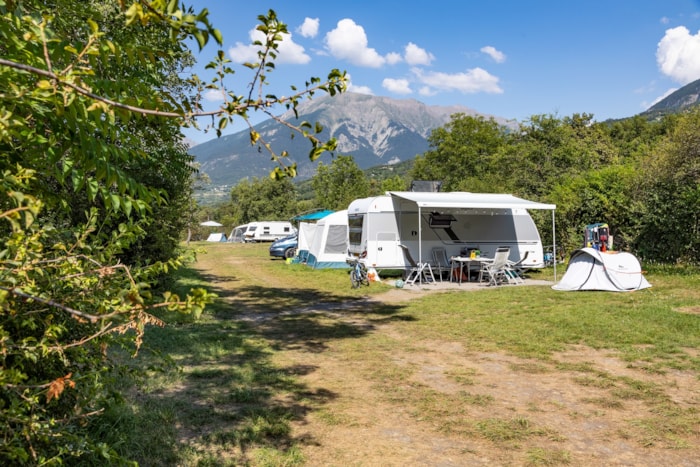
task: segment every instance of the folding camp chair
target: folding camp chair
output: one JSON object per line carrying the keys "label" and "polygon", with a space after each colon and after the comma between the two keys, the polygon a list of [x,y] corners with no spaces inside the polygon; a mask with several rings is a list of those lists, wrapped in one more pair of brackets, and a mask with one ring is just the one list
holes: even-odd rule
{"label": "folding camp chair", "polygon": [[492,261],[486,262],[483,263],[480,275],[488,280],[490,285],[496,286],[508,281],[506,273],[507,266],[510,249],[509,247],[498,247]]}
{"label": "folding camp chair", "polygon": [[449,278],[452,268],[448,259],[447,254],[445,248],[441,247],[436,247],[432,249],[432,254],[433,262],[431,266],[436,274],[437,273],[440,278],[440,281],[443,281],[443,273],[447,273]]}
{"label": "folding camp chair", "polygon": [[528,258],[529,251],[526,251],[523,257],[519,261],[515,262],[508,261],[505,267],[505,272],[504,270],[505,277],[510,284],[524,284],[523,271],[522,263]]}
{"label": "folding camp chair", "polygon": [[404,255],[410,266],[410,267],[406,269],[404,282],[409,285],[415,284],[416,281],[421,282],[430,282],[435,283],[435,280],[431,266],[429,263],[424,263],[418,264],[413,258],[407,246],[400,244],[399,247],[403,249]]}

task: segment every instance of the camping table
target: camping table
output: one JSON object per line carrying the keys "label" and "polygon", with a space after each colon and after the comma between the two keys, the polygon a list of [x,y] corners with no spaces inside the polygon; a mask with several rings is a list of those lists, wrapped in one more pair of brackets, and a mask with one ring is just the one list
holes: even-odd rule
{"label": "camping table", "polygon": [[[480,267],[483,264],[493,261],[493,258],[479,257],[472,258],[468,256],[464,257],[460,256],[454,256],[450,258],[451,269],[450,280],[456,281],[461,284],[463,274],[461,273],[463,267],[466,265],[467,273],[467,282],[470,282],[470,271],[473,263]],[[455,280],[455,270],[459,270],[460,273]]]}

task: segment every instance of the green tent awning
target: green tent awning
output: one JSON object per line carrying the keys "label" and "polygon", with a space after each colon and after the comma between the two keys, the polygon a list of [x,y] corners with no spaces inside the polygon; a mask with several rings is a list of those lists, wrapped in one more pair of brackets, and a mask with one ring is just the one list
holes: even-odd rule
{"label": "green tent awning", "polygon": [[298,215],[292,218],[292,221],[315,221],[324,218],[335,211],[329,210],[318,210],[316,211],[310,212]]}

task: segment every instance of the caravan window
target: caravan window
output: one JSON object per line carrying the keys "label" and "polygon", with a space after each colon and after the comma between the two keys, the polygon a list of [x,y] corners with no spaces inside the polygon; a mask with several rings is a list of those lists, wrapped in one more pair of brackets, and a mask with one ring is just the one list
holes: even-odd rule
{"label": "caravan window", "polygon": [[361,246],[363,226],[364,217],[363,213],[358,215],[349,215],[348,220],[348,224],[349,244],[354,245]]}

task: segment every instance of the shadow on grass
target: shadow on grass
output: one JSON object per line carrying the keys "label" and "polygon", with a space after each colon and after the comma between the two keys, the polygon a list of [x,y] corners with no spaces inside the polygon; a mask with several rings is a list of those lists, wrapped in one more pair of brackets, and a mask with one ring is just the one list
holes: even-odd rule
{"label": "shadow on grass", "polygon": [[294,436],[290,428],[294,422],[303,424],[308,414],[338,397],[335,392],[321,387],[310,387],[299,378],[317,370],[316,366],[298,360],[284,366],[274,361],[275,351],[283,350],[311,354],[324,352],[333,340],[362,338],[378,325],[389,320],[413,320],[412,316],[402,314],[402,307],[371,302],[356,296],[339,296],[310,288],[294,289],[270,286],[226,287],[224,278],[198,274],[189,270],[183,281],[183,287],[203,286],[220,296],[197,322],[170,325],[148,330],[138,364],[149,372],[135,398],[138,404],[132,414],[137,420],[130,429],[142,448],[132,447],[129,456],[144,465],[219,465],[223,457],[230,466],[249,463],[251,449],[262,448],[273,453],[272,464],[284,464],[299,451],[294,446],[316,442],[303,434]]}

